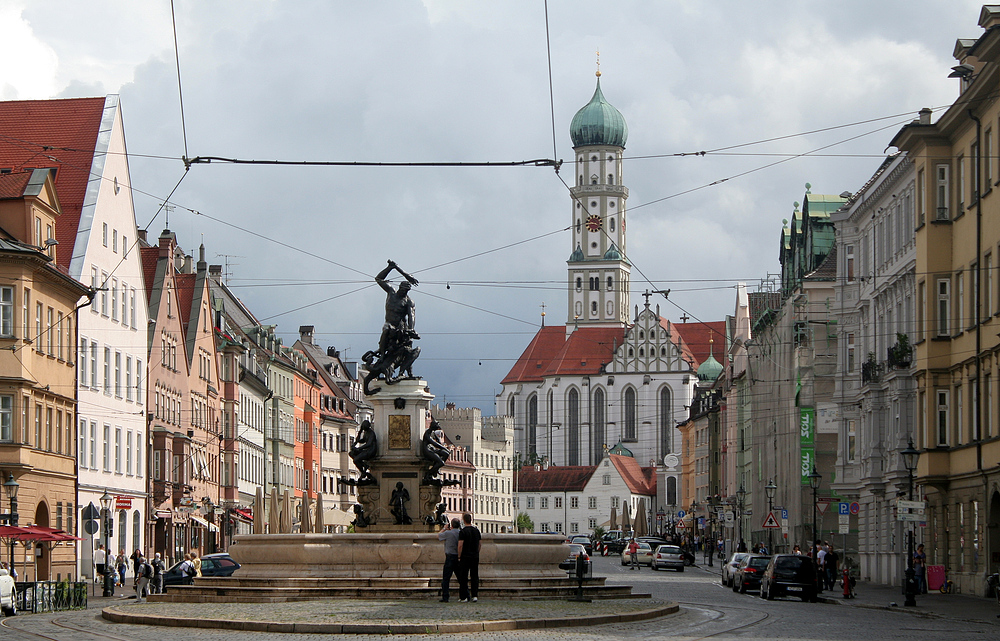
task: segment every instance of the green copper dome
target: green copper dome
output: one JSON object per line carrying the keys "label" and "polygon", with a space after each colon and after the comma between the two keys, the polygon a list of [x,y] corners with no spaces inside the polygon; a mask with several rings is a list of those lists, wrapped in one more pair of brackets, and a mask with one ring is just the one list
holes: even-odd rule
{"label": "green copper dome", "polygon": [[714,382],[724,370],[723,365],[710,354],[708,358],[700,365],[697,371],[697,376],[700,381],[709,382]]}
{"label": "green copper dome", "polygon": [[574,147],[590,145],[611,145],[625,148],[628,132],[625,120],[621,113],[604,98],[598,77],[596,90],[590,102],[579,110],[571,121],[570,132],[572,142]]}
{"label": "green copper dome", "polygon": [[584,262],[585,258],[580,245],[578,243],[576,249],[572,253],[570,257],[568,262]]}

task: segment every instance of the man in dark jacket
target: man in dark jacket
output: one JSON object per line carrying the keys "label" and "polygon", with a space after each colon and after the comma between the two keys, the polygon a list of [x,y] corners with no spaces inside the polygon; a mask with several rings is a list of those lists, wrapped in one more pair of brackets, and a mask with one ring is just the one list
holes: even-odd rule
{"label": "man in dark jacket", "polygon": [[468,513],[463,513],[463,526],[459,534],[458,549],[459,573],[458,572],[460,602],[478,602],[478,588],[479,584],[478,569],[482,535],[478,529],[472,525],[472,516]]}

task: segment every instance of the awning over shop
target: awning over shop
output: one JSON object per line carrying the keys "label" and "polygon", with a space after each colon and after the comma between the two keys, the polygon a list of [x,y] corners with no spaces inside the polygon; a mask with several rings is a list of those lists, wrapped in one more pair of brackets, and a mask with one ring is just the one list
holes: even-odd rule
{"label": "awning over shop", "polygon": [[253,516],[252,511],[248,509],[234,508],[233,512],[235,513],[237,517],[247,522],[252,523],[253,521]]}
{"label": "awning over shop", "polygon": [[198,525],[207,529],[211,532],[218,532],[219,530],[215,524],[211,523],[204,519],[199,517],[192,514],[189,518],[193,521]]}

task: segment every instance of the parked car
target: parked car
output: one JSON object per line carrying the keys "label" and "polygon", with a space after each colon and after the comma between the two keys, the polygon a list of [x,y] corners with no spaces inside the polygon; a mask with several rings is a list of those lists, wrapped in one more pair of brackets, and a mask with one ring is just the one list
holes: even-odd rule
{"label": "parked car", "polygon": [[673,569],[679,572],[683,572],[685,567],[684,553],[679,546],[667,544],[658,546],[655,550],[652,559],[651,567],[654,571],[663,568]]}
{"label": "parked car", "polygon": [[721,583],[726,586],[732,586],[735,572],[740,562],[750,554],[741,551],[733,554],[729,560],[722,566]]}
{"label": "parked car", "polygon": [[[652,566],[653,551],[649,544],[644,542],[638,542],[637,562],[641,565]],[[624,566],[631,563],[631,557],[628,552],[628,547],[627,543],[621,553],[621,565]]]}
{"label": "parked car", "polygon": [[570,538],[570,543],[582,545],[585,550],[587,555],[589,556],[593,554],[593,548],[591,539],[586,535],[575,535]]}
{"label": "parked car", "polygon": [[762,574],[767,567],[770,560],[770,556],[751,554],[742,559],[734,574],[732,588],[734,592],[745,593],[748,589],[759,588]]}
{"label": "parked car", "polygon": [[603,546],[608,550],[609,554],[619,554],[628,542],[622,530],[613,530],[606,532],[602,539]]}
{"label": "parked car", "polygon": [[772,556],[761,578],[760,591],[760,597],[770,600],[778,596],[798,596],[804,601],[816,602],[817,597],[816,574],[812,559],[805,556],[789,554],[781,554]]}
{"label": "parked car", "polygon": [[570,572],[575,572],[577,563],[577,558],[582,555],[587,565],[592,565],[592,560],[582,544],[571,543],[569,546],[569,555],[566,560],[565,560],[559,564],[560,569]]}
{"label": "parked car", "polygon": [[[201,571],[203,577],[221,577],[230,576],[241,566],[227,553],[217,553],[201,556]],[[180,570],[182,561],[176,563],[163,573],[163,584],[165,589],[169,586],[183,585],[185,579]]]}

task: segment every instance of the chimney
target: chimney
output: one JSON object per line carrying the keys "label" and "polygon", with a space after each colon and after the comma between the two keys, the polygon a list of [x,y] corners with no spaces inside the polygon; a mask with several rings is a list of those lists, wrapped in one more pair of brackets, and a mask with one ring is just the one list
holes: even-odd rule
{"label": "chimney", "polygon": [[205,257],[205,247],[203,243],[199,246],[199,260],[197,264],[197,270],[199,273],[204,272],[207,268],[207,263]]}
{"label": "chimney", "polygon": [[147,239],[147,233],[145,229],[138,229],[137,232],[138,237],[140,241],[144,244],[148,242]]}
{"label": "chimney", "polygon": [[209,265],[208,269],[210,277],[214,278],[217,281],[221,280],[222,274],[222,265]]}
{"label": "chimney", "polygon": [[186,255],[184,256],[182,273],[189,274],[193,274],[193,257],[190,255]]}
{"label": "chimney", "polygon": [[339,358],[340,352],[333,346],[328,346],[327,351],[327,355],[330,357],[335,358]]}
{"label": "chimney", "polygon": [[926,107],[919,110],[919,124],[924,125],[931,125],[931,120],[932,110]]}
{"label": "chimney", "polygon": [[314,326],[300,326],[299,330],[300,336],[301,341],[307,344],[313,345]]}

